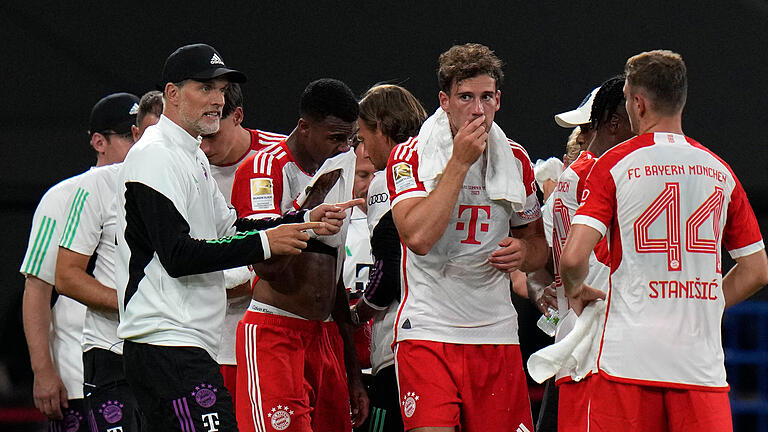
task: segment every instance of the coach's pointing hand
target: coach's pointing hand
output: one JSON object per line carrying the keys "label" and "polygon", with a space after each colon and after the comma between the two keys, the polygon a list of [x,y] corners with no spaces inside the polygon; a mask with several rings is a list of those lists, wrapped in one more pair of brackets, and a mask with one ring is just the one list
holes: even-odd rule
{"label": "coach's pointing hand", "polygon": [[296,255],[302,252],[300,251],[307,247],[307,242],[310,237],[305,231],[312,229],[323,229],[325,224],[321,222],[307,222],[309,223],[289,224],[285,224],[266,230],[269,245],[272,255]]}

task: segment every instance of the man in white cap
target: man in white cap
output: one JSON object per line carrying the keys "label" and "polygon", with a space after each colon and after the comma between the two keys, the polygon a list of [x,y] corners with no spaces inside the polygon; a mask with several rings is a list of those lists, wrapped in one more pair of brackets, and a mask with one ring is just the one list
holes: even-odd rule
{"label": "man in white cap", "polygon": [[[555,121],[560,127],[573,129],[568,141],[561,171],[577,158],[581,152],[587,148],[594,135],[591,125],[590,119],[593,102],[600,88],[599,86],[588,93],[579,105],[575,109],[558,114],[554,116]],[[546,267],[528,275],[528,288],[529,298],[543,314],[549,315],[549,309],[558,309],[556,292],[554,288],[554,270],[551,258]],[[537,431],[548,432],[557,430],[558,406],[558,392],[553,379],[547,381],[540,411],[536,426]],[[548,244],[551,250],[553,239],[553,204],[555,193],[544,194],[545,201],[541,209],[544,228]],[[578,143],[579,150],[572,153],[570,147],[573,142]]]}

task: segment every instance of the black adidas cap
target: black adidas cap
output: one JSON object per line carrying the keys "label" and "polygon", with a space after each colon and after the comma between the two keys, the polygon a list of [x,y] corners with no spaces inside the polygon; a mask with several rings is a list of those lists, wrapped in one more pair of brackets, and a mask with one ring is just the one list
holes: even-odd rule
{"label": "black adidas cap", "polygon": [[176,50],[166,59],[163,70],[163,88],[166,83],[177,83],[187,79],[192,79],[200,81],[204,81],[226,75],[228,80],[232,82],[242,83],[246,81],[246,76],[242,73],[236,70],[227,68],[218,52],[211,46],[204,44],[193,44],[181,47]]}
{"label": "black adidas cap", "polygon": [[90,116],[89,136],[95,133],[103,133],[107,131],[112,131],[119,134],[124,134],[131,131],[131,125],[135,124],[139,106],[139,98],[133,94],[127,93],[114,93],[104,97],[97,102],[92,109]]}

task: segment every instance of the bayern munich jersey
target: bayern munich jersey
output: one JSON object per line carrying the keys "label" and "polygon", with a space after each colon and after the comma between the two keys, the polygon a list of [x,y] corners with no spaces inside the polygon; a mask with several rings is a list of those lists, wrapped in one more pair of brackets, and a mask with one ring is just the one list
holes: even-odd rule
{"label": "bayern munich jersey", "polygon": [[[121,164],[114,164],[92,169],[79,177],[77,185],[68,202],[68,215],[59,246],[86,256],[96,256],[92,276],[100,283],[115,290],[115,265],[117,194],[117,174]],[[86,312],[83,331],[82,351],[87,351],[93,348],[99,348],[122,355],[122,339],[118,338],[116,332],[119,321],[117,311],[107,311],[88,307]]]}
{"label": "bayern munich jersey", "polygon": [[[238,166],[249,156],[261,149],[286,139],[284,135],[255,129],[247,129],[251,135],[251,144],[249,150],[243,155],[241,159],[231,164],[222,166],[210,165],[211,174],[216,181],[218,188],[226,200],[227,204],[231,205],[231,198],[235,174]],[[235,298],[228,298],[225,318],[217,360],[218,364],[236,365],[235,349],[235,335],[238,321],[244,316],[250,302],[250,296],[244,296]]]}
{"label": "bayern munich jersey", "polygon": [[588,225],[608,237],[611,269],[606,318],[598,362],[600,373],[613,380],[646,385],[694,389],[727,390],[723,350],[721,344],[721,321],[724,308],[724,298],[722,288],[721,243],[734,259],[760,251],[764,246],[756,219],[742,186],[728,165],[699,143],[682,135],[658,132],[641,135],[608,150],[595,164],[586,184],[583,202],[572,223]]}
{"label": "bayern munich jersey", "polygon": [[232,192],[232,203],[240,217],[278,217],[288,211],[296,209],[295,200],[312,179],[312,175],[303,171],[293,158],[285,140],[267,147],[246,158],[237,170]]}
{"label": "bayern munich jersey", "polygon": [[[280,142],[287,137],[284,135],[256,129],[246,129],[251,135],[251,144],[249,150],[236,162],[226,165],[211,165],[211,173],[217,183],[219,189],[222,193],[226,200],[227,204],[231,205],[231,196],[234,179],[237,168],[246,158],[261,149]],[[232,358],[234,363],[234,353]]]}
{"label": "bayern munich jersey", "polygon": [[[576,160],[565,169],[559,178],[557,186],[552,194],[553,228],[553,256],[558,305],[558,309],[561,317],[570,309],[559,274],[560,258],[572,220],[581,202],[581,197],[587,177],[597,159],[591,152],[583,151]],[[607,243],[604,239],[599,242],[594,251],[590,254],[589,271],[585,283],[604,292],[608,292],[609,262]]]}
{"label": "bayern munich jersey", "polygon": [[[28,246],[20,271],[24,275],[38,278],[52,286],[56,283],[54,275],[57,257],[58,245],[67,217],[67,200],[75,189],[79,176],[75,176],[60,182],[49,189],[43,196],[34,213]],[[51,326],[49,336],[49,344],[53,362],[67,390],[69,400],[83,398],[83,368],[81,344],[86,307],[80,303],[66,296],[58,296],[51,312]]]}
{"label": "bayern munich jersey", "polygon": [[[567,167],[560,176],[556,187],[551,196],[551,209],[553,216],[552,236],[553,240],[552,247],[558,308],[560,319],[557,327],[556,342],[560,341],[571,331],[576,320],[574,312],[570,312],[573,316],[565,319],[570,309],[559,273],[560,259],[573,218],[581,202],[581,197],[587,177],[597,159],[590,151],[583,151],[576,160]],[[609,276],[610,270],[607,243],[604,237],[589,256],[589,272],[586,278],[585,283],[604,292],[608,292]],[[556,376],[557,381],[567,376],[567,371],[561,369]]]}
{"label": "bayern munich jersey", "polygon": [[[462,344],[518,344],[517,314],[511,302],[510,283],[507,274],[498,270],[488,262],[489,255],[499,248],[498,243],[510,235],[510,227],[525,225],[541,217],[532,165],[526,151],[516,143],[509,141],[522,175],[522,183],[518,186],[525,189],[526,200],[522,212],[514,212],[509,202],[502,200],[489,200],[486,190],[485,181],[486,152],[471,166],[465,178],[449,222],[443,235],[426,255],[419,256],[403,245],[403,292],[401,304],[396,321],[395,334],[396,341],[413,339]],[[425,197],[429,194],[418,176],[419,155],[416,150],[417,137],[393,148],[387,167],[387,183],[393,208],[402,200],[417,197]]]}
{"label": "bayern munich jersey", "polygon": [[373,261],[371,254],[370,236],[367,221],[367,216],[362,209],[356,206],[352,208],[352,213],[349,220],[349,224],[345,246],[345,258],[343,272],[343,281],[348,293],[352,299],[359,299],[364,289],[369,276],[369,271]]}
{"label": "bayern munich jersey", "polygon": [[[395,319],[400,302],[395,300],[384,309],[367,301],[365,297],[360,301],[365,301],[373,308],[380,311],[373,318],[371,337],[371,364],[373,376],[377,374],[379,370],[394,364],[394,354],[392,350],[392,345],[394,337],[394,327]],[[372,236],[375,229],[381,220],[391,209],[387,186],[386,175],[384,171],[377,171],[370,183],[367,198],[368,209],[367,218],[368,231]]]}

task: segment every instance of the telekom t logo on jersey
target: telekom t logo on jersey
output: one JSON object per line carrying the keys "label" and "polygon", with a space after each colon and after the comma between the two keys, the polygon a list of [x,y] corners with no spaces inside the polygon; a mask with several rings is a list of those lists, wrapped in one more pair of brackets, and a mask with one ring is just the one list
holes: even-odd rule
{"label": "telekom t logo on jersey", "polygon": [[[461,243],[470,244],[482,244],[476,239],[476,235],[478,227],[478,221],[482,216],[486,221],[490,219],[490,206],[459,205],[458,217],[462,218],[466,210],[470,210],[469,214],[470,216],[469,224],[467,228],[468,237],[461,241]],[[479,222],[479,230],[482,232],[488,232],[489,228],[489,223],[483,222]],[[465,231],[465,222],[457,222],[456,226],[456,230],[461,231]]]}

